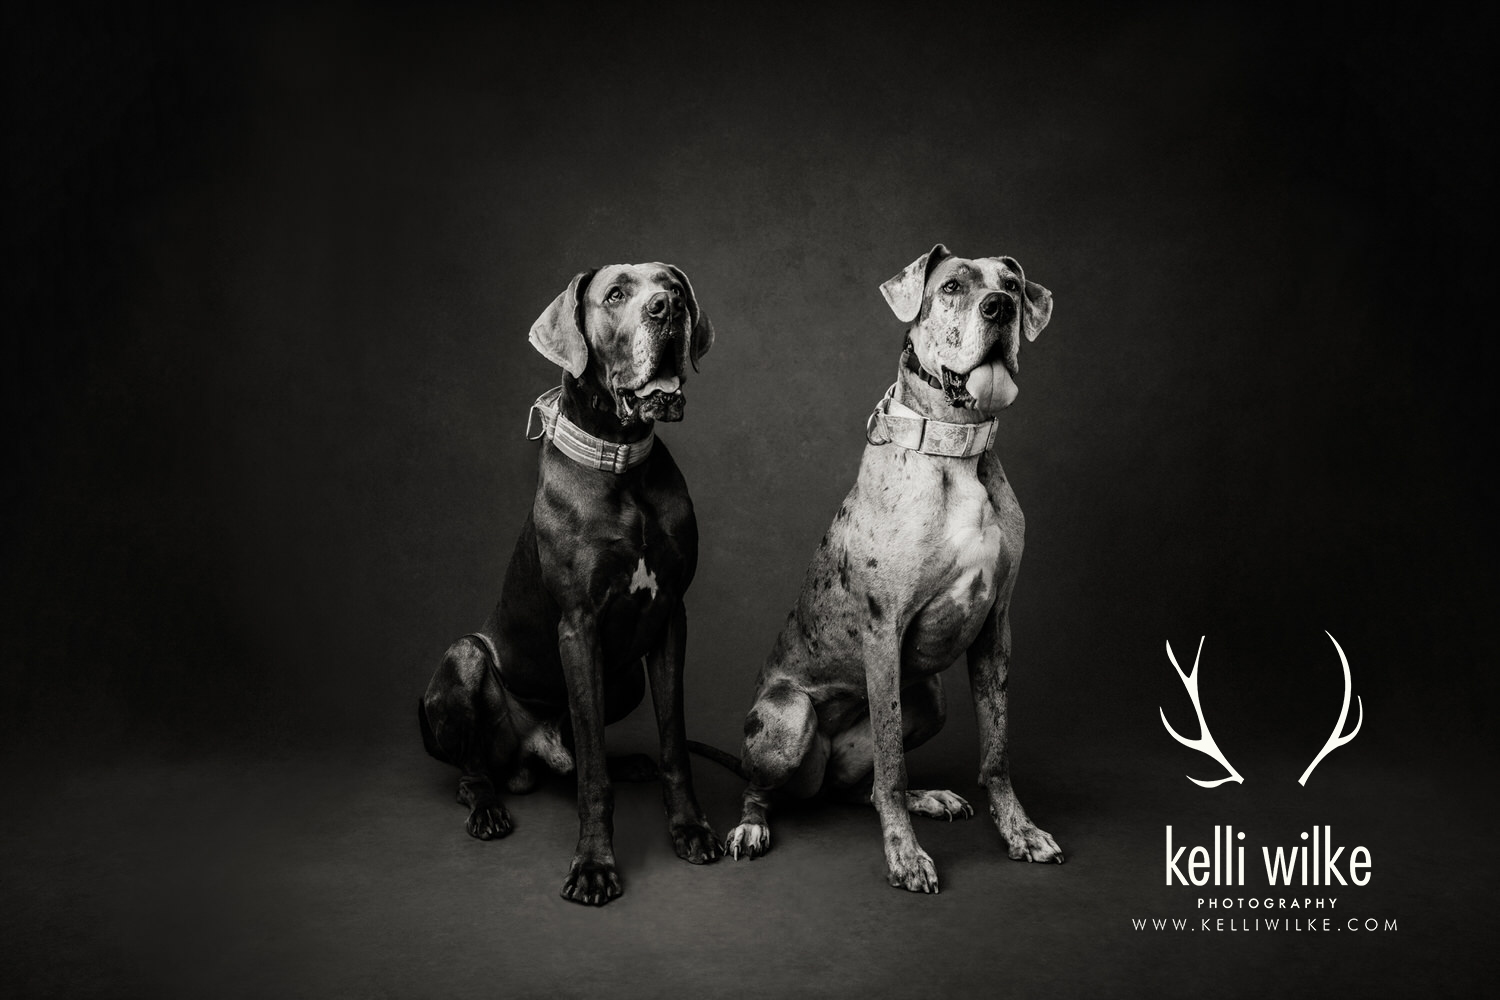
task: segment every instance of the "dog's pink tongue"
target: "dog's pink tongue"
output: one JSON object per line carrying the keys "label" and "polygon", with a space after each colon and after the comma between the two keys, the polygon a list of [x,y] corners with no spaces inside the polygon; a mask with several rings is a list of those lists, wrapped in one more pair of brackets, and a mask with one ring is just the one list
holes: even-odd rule
{"label": "dog's pink tongue", "polygon": [[676,392],[680,385],[680,379],[677,375],[669,377],[660,377],[653,379],[635,391],[635,395],[642,398],[646,397],[657,391],[669,394]]}
{"label": "dog's pink tongue", "polygon": [[969,373],[965,388],[975,399],[974,408],[984,413],[993,413],[1010,405],[1018,395],[1018,388],[1002,362],[996,361],[978,366]]}

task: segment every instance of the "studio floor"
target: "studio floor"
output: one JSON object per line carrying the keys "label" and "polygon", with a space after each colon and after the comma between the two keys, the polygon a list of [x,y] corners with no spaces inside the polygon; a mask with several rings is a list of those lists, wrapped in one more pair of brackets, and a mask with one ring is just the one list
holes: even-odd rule
{"label": "studio floor", "polygon": [[[425,757],[413,740],[302,755],[250,750],[188,757],[148,752],[59,769],[39,756],[12,760],[3,794],[4,910],[0,920],[0,992],[12,996],[296,997],[631,996],[1182,996],[1201,995],[1472,996],[1495,971],[1488,935],[1495,862],[1486,835],[1496,817],[1473,812],[1475,781],[1455,770],[1438,781],[1388,766],[1326,782],[1319,810],[1338,835],[1373,831],[1374,880],[1365,889],[1307,890],[1306,896],[1339,896],[1332,911],[1308,911],[1312,917],[1396,919],[1394,932],[1193,932],[1134,930],[1133,917],[1257,917],[1200,908],[1202,890],[1162,884],[1163,819],[1180,839],[1209,844],[1211,826],[1231,815],[1257,842],[1298,826],[1305,818],[1270,792],[1230,788],[1263,799],[1195,796],[1181,809],[1176,759],[1149,760],[1133,751],[1088,760],[1039,740],[1017,756],[1018,787],[1033,816],[1065,846],[1067,864],[1047,866],[1009,862],[988,819],[918,823],[918,836],[939,865],[941,895],[913,896],[885,885],[876,819],[867,808],[821,804],[788,807],[775,815],[775,850],[765,859],[692,867],[672,856],[655,783],[619,786],[615,842],[627,893],[602,910],[570,904],[557,896],[575,836],[571,783],[559,778],[510,803],[518,828],[503,842],[482,843],[465,836],[449,769]],[[701,798],[721,835],[733,824],[739,781],[703,761],[695,766]],[[912,780],[977,793],[952,748],[912,755]],[[650,733],[634,718],[611,732],[617,748],[648,749]],[[1408,825],[1389,822],[1392,808],[1412,818]]]}

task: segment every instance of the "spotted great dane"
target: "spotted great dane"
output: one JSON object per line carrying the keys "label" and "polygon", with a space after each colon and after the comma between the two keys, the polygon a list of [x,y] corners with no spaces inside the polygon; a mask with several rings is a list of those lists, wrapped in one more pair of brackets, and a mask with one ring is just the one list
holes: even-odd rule
{"label": "spotted great dane", "polygon": [[909,814],[951,818],[973,815],[970,805],[948,790],[908,790],[904,753],[935,735],[946,719],[941,672],[965,653],[982,742],[980,780],[988,791],[991,813],[1015,860],[1063,862],[1058,844],[1028,818],[1013,790],[1007,755],[1007,681],[1012,643],[1008,609],[1022,553],[1024,518],[993,448],[998,412],[1015,400],[1020,339],[1034,340],[1051,317],[1052,296],[1010,257],[963,259],[938,244],[880,287],[899,320],[910,325],[896,382],[872,413],[858,477],[813,558],[795,606],[760,673],[757,695],[745,721],[741,768],[748,781],[740,823],[725,841],[731,856],[755,858],[770,848],[769,800],[775,789],[804,798],[820,790],[873,802],[882,826],[889,883],[912,891],[938,892],[936,867],[915,838]]}
{"label": "spotted great dane", "polygon": [[603,905],[623,892],[613,856],[613,796],[605,753],[604,727],[637,707],[649,679],[660,738],[660,769],[670,833],[677,855],[694,864],[713,862],[723,851],[696,800],[685,745],[682,683],[686,630],[683,597],[697,569],[697,527],[684,478],[663,443],[653,437],[654,422],[682,419],[684,381],[713,342],[713,331],[683,271],[665,264],[614,265],[577,275],[531,327],[530,343],[565,371],[560,386],[537,400],[530,425],[543,441],[536,496],[506,572],[500,601],[481,628],[451,644],[419,704],[419,721],[428,753],[461,769],[458,799],[470,808],[466,830],[481,840],[510,834],[512,820],[495,787],[499,780],[515,793],[531,790],[539,763],[564,774],[576,768],[580,835],[561,895],[582,904]]}

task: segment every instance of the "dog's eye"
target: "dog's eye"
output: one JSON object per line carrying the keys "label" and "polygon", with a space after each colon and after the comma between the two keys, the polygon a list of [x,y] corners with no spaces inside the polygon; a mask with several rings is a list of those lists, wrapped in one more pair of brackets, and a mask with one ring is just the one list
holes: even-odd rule
{"label": "dog's eye", "polygon": [[1004,282],[1004,287],[1007,291],[1016,292],[1019,288],[1019,283],[1013,278],[1007,278]]}
{"label": "dog's eye", "polygon": [[948,294],[956,293],[959,289],[959,283],[955,280],[950,279],[941,286],[941,290]]}
{"label": "dog's eye", "polygon": [[624,298],[623,293],[617,286],[608,291],[604,299],[606,303],[618,302]]}

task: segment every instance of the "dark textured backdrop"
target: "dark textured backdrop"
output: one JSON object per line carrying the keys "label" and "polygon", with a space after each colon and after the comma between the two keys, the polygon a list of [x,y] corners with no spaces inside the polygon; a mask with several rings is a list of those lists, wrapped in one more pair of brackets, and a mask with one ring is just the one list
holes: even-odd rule
{"label": "dark textured backdrop", "polygon": [[[864,418],[893,375],[902,333],[875,287],[937,240],[968,256],[1011,254],[1057,296],[1053,324],[1023,352],[1020,401],[1004,415],[1000,451],[1028,516],[1027,555],[1016,598],[1015,730],[1056,781],[1150,753],[1184,802],[1214,765],[1165,741],[1155,707],[1192,733],[1192,711],[1161,650],[1166,639],[1185,657],[1205,632],[1203,695],[1218,741],[1240,760],[1287,758],[1276,778],[1290,783],[1328,735],[1341,692],[1328,629],[1349,653],[1368,719],[1358,741],[1320,764],[1319,777],[1368,780],[1394,799],[1493,759],[1496,686],[1485,622],[1494,606],[1492,249],[1493,77],[1471,12],[1218,4],[1097,10],[1068,6],[573,9],[553,15],[485,15],[460,9],[109,16],[6,14],[6,583],[0,717],[13,785],[31,789],[39,757],[278,760],[417,753],[410,706],[447,643],[486,615],[535,484],[535,446],[521,437],[528,403],[557,376],[525,343],[528,326],[576,270],[612,261],[667,260],[686,269],[719,334],[680,423],[662,431],[692,486],[703,537],[699,579],[690,595],[689,731],[732,745],[757,667],[858,464]],[[964,683],[953,677],[954,730],[925,752],[931,769],[970,777],[974,751]],[[388,790],[460,826],[437,778]],[[1108,809],[1077,792],[1072,815],[1109,830]],[[729,781],[713,819],[732,826]],[[13,815],[47,814],[16,792]],[[547,853],[560,879],[565,830]]]}

